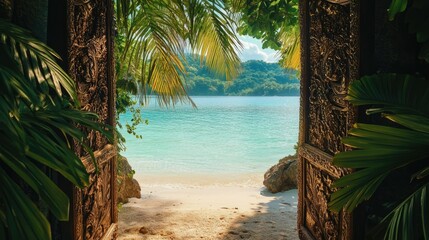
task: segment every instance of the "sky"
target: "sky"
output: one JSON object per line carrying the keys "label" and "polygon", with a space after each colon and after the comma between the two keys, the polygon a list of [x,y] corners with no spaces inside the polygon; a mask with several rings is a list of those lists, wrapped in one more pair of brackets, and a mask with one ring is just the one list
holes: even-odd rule
{"label": "sky", "polygon": [[268,48],[263,50],[261,41],[252,37],[248,36],[238,36],[241,41],[243,45],[243,47],[242,51],[240,55],[240,59],[244,62],[248,60],[261,60],[267,62],[278,62],[279,58],[277,52],[274,50]]}

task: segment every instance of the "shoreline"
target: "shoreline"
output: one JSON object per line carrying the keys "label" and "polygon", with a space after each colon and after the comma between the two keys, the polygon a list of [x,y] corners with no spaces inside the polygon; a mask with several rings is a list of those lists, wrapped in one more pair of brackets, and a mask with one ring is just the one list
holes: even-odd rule
{"label": "shoreline", "polygon": [[263,181],[263,173],[164,173],[160,174],[152,173],[140,174],[136,173],[133,178],[139,182],[140,186],[165,185],[201,186],[254,186],[261,185]]}
{"label": "shoreline", "polygon": [[298,239],[296,227],[297,195],[297,189],[275,194],[269,193],[262,184],[263,174],[252,174],[189,174],[185,176],[181,174],[161,175],[148,174],[144,176],[136,174],[135,178],[139,181],[142,191],[142,199],[131,198],[129,203],[123,205],[119,212],[119,239],[125,240],[138,239],[216,239],[282,239],[293,240]]}

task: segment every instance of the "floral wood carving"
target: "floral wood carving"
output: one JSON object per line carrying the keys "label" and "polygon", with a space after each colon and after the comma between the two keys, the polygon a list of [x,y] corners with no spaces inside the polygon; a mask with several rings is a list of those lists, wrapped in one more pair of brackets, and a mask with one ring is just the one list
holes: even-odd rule
{"label": "floral wood carving", "polygon": [[[101,0],[91,1],[76,0],[69,3],[69,36],[70,40],[69,47],[69,71],[73,78],[77,82],[78,96],[83,110],[93,112],[98,114],[101,122],[107,123],[108,117],[108,91],[107,68],[107,57],[108,53],[106,33],[106,1]],[[108,142],[99,133],[89,132],[87,139],[94,150],[100,150]],[[80,149],[81,154],[84,154],[83,149]],[[79,145],[77,147],[79,152]]]}
{"label": "floral wood carving", "polygon": [[329,3],[325,1],[310,1],[309,10],[309,30],[310,38],[309,45],[311,69],[309,79],[309,115],[308,140],[310,144],[329,154],[333,154],[344,149],[340,141],[341,137],[345,135],[347,128],[347,115],[348,107],[346,103],[343,99],[347,92],[347,85],[349,80],[350,61],[349,46],[350,38],[350,7]]}
{"label": "floral wood carving", "polygon": [[307,163],[305,169],[307,178],[306,179],[307,185],[305,191],[305,219],[307,228],[309,229],[314,237],[319,240],[332,239],[339,239],[340,231],[338,227],[340,223],[340,219],[339,215],[328,210],[327,203],[332,192],[330,186],[334,180],[331,176]]}
{"label": "floral wood carving", "polygon": [[104,164],[100,169],[99,174],[92,174],[90,179],[91,185],[84,189],[83,202],[83,225],[86,228],[84,232],[85,236],[84,240],[85,239],[101,239],[110,227],[111,223],[111,200],[110,202],[111,194],[110,176],[111,168],[111,164]]}
{"label": "floral wood carving", "polygon": [[347,134],[348,127],[356,121],[356,110],[349,105],[344,99],[347,93],[347,88],[350,82],[359,76],[359,4],[357,0],[344,1],[330,0],[304,0],[300,3],[301,53],[302,65],[299,152],[298,174],[299,180],[298,226],[300,238],[308,240],[319,239],[323,240],[328,239],[353,239],[352,215],[343,212],[335,213],[328,210],[329,195],[333,192],[331,185],[334,180],[350,172],[350,170],[336,167],[332,165],[332,158],[335,153],[346,150],[340,139]]}
{"label": "floral wood carving", "polygon": [[[68,7],[68,55],[69,73],[76,82],[79,100],[83,110],[95,113],[99,116],[99,122],[114,125],[115,110],[114,106],[113,59],[112,55],[113,51],[111,25],[112,17],[112,0],[68,0]],[[73,195],[73,239],[102,239],[108,237],[115,236],[117,216],[116,207],[115,174],[116,164],[115,166],[116,148],[109,145],[106,139],[96,132],[83,130],[87,133],[87,141],[95,153],[98,164],[98,172],[86,160],[85,151],[77,144],[75,144],[75,151],[80,154],[90,174],[90,184],[84,189],[75,189]]]}

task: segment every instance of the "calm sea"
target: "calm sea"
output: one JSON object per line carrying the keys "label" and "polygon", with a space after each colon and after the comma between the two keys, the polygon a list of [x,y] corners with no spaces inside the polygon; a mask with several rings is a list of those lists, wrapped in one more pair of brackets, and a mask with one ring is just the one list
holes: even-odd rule
{"label": "calm sea", "polygon": [[[143,118],[149,120],[149,125],[139,126],[137,132],[142,135],[144,139],[137,139],[124,131],[120,130],[126,139],[126,151],[121,153],[128,158],[132,166],[138,174],[197,173],[201,174],[210,173],[262,173],[284,156],[294,153],[294,146],[297,142],[298,136],[299,97],[222,97],[192,97],[199,109],[195,109],[188,105],[180,105],[172,109],[160,108],[154,100],[141,110]],[[132,118],[130,112],[120,115],[120,121],[123,125]]]}

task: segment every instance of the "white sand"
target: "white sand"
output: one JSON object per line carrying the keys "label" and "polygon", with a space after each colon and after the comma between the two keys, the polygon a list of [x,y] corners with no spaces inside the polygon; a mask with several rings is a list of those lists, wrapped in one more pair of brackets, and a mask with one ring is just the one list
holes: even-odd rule
{"label": "white sand", "polygon": [[268,193],[262,185],[262,178],[257,176],[242,175],[241,177],[221,176],[203,177],[204,181],[198,176],[189,177],[177,176],[160,178],[155,176],[148,176],[143,180],[138,178],[142,188],[142,199],[130,199],[130,203],[123,205],[119,213],[119,239],[257,239],[266,240],[277,239],[288,239],[293,240],[298,239],[296,228],[297,190],[293,190],[276,194]]}

